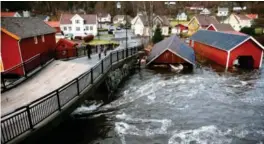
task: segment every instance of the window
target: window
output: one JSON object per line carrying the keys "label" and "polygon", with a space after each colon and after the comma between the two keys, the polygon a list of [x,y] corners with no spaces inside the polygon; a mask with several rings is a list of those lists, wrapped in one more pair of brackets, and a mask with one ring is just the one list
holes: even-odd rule
{"label": "window", "polygon": [[37,37],[35,35],[34,40],[35,44],[39,43],[38,42]]}
{"label": "window", "polygon": [[89,26],[86,26],[85,29],[87,31],[89,31]]}
{"label": "window", "polygon": [[80,27],[76,27],[76,31],[80,31]]}
{"label": "window", "polygon": [[64,31],[67,31],[67,27],[64,27]]}
{"label": "window", "polygon": [[68,27],[69,31],[71,31],[73,29],[70,27]]}
{"label": "window", "polygon": [[79,20],[75,20],[75,23],[78,24],[81,22]]}
{"label": "window", "polygon": [[90,26],[90,30],[92,31],[93,30],[93,26]]}
{"label": "window", "polygon": [[42,38],[42,42],[45,42],[45,38],[43,34],[41,37]]}

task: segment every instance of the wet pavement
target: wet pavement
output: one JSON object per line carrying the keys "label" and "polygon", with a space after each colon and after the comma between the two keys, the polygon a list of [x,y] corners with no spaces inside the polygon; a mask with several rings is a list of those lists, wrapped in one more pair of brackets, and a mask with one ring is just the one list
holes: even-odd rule
{"label": "wet pavement", "polygon": [[264,140],[264,69],[250,71],[226,72],[216,72],[213,68],[205,67],[194,68],[194,72],[185,74],[177,74],[168,72],[144,69],[131,76],[129,80],[122,84],[115,95],[116,99],[107,104],[96,102],[89,106],[81,106],[73,113],[71,118],[63,123],[50,134],[39,140],[43,143],[71,143],[86,144],[90,143],[95,144],[138,144],[142,143],[147,144],[202,144],[206,143],[227,144],[261,144]]}

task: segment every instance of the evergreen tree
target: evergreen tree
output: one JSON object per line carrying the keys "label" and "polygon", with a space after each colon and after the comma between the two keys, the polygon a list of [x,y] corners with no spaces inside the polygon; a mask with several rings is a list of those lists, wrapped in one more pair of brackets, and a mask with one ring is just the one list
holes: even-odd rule
{"label": "evergreen tree", "polygon": [[158,25],[156,29],[155,28],[154,36],[152,38],[152,42],[155,44],[161,41],[162,39],[163,41],[163,38],[160,26]]}

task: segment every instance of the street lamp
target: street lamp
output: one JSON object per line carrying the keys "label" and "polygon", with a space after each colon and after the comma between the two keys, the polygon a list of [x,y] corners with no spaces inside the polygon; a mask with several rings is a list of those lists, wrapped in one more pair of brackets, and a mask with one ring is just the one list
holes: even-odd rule
{"label": "street lamp", "polygon": [[[128,52],[127,43],[127,15],[125,11],[125,21],[126,23],[125,23],[126,37],[126,47],[125,45],[126,53],[126,57],[128,57]],[[119,8],[121,11],[121,3],[119,2],[118,1],[116,5],[118,10]]]}

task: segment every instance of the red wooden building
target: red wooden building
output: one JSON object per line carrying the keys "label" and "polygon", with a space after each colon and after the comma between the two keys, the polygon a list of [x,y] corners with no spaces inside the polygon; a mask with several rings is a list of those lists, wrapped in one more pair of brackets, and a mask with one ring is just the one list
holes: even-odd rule
{"label": "red wooden building", "polygon": [[188,26],[186,26],[182,24],[177,24],[176,26],[175,24],[175,29],[177,34],[184,32],[187,32],[188,30]]}
{"label": "red wooden building", "polygon": [[1,55],[2,59],[3,71],[6,73],[18,74],[18,75],[22,76],[29,72],[40,65],[40,62],[44,63],[50,60],[53,57],[50,53],[54,52],[56,43],[55,40],[55,33],[56,31],[41,20],[37,18],[30,17],[24,18],[26,17],[7,17],[1,19]]}
{"label": "red wooden building", "polygon": [[147,60],[147,65],[152,64],[188,64],[195,65],[195,57],[193,49],[191,48],[183,42],[175,35],[174,35],[167,38],[165,39],[154,45],[154,46],[151,50]]}
{"label": "red wooden building", "polygon": [[76,57],[77,53],[77,49],[76,47],[78,44],[70,40],[66,39],[61,39],[57,42],[56,47],[56,58],[59,59],[63,59],[72,57]]}
{"label": "red wooden building", "polygon": [[60,22],[58,21],[47,21],[46,23],[53,28],[56,29],[56,33],[60,33],[61,31],[60,26]]}
{"label": "red wooden building", "polygon": [[262,64],[263,52],[264,47],[252,37],[247,35],[241,35],[233,34],[222,32],[218,32],[206,30],[200,30],[194,34],[190,39],[191,39],[190,45],[194,48],[194,51],[198,54],[211,60],[223,66],[227,69],[234,66],[234,65],[239,66],[245,68],[260,68]]}

